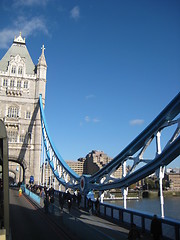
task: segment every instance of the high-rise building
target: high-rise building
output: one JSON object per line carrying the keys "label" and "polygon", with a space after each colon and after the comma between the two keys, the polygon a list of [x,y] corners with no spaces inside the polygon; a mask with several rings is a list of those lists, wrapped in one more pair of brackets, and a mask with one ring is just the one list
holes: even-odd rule
{"label": "high-rise building", "polygon": [[47,66],[44,54],[45,47],[42,45],[42,52],[37,65],[34,64],[26,46],[25,38],[22,38],[21,34],[16,38],[15,36],[13,43],[4,56],[0,61],[0,117],[4,122],[7,130],[9,149],[9,161],[17,163],[17,168],[15,163],[9,165],[9,170],[16,174],[16,170],[22,173],[18,180],[24,180],[26,184],[29,182],[30,176],[33,176],[36,184],[38,182],[40,165],[41,145],[41,128],[39,104],[39,95],[42,94],[43,103],[45,103],[46,74],[47,70]]}
{"label": "high-rise building", "polygon": [[[98,171],[113,159],[109,157],[109,156],[102,151],[92,150],[91,152],[87,154],[85,158],[79,158],[78,161],[67,161],[67,163],[75,172],[81,176],[83,174],[91,175]],[[119,167],[113,174],[114,177],[117,178],[121,178],[122,176],[122,167]]]}

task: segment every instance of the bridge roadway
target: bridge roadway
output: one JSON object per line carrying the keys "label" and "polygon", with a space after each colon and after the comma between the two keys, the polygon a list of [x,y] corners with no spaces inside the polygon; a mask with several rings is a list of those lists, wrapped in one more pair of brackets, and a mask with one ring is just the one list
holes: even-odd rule
{"label": "bridge roadway", "polygon": [[[59,209],[58,203],[55,203],[54,213],[52,214],[50,209],[50,213],[45,214],[43,209],[32,201],[27,196],[23,195],[20,198],[18,194],[18,189],[10,189],[10,220],[11,236],[11,240],[42,240],[40,239],[47,240],[81,240],[89,239],[104,240],[123,240],[128,239],[128,235],[129,229],[123,226],[121,226],[94,215],[91,215],[87,212],[81,209],[78,209],[74,207],[71,210],[69,215],[67,208],[65,207],[62,213]],[[62,217],[63,219],[66,214],[66,224],[69,225],[69,229],[63,226],[62,221]],[[147,240],[152,239],[147,235],[141,235],[141,240],[146,239]],[[71,227],[75,227],[78,234],[71,233]],[[81,231],[83,233],[81,236]]]}

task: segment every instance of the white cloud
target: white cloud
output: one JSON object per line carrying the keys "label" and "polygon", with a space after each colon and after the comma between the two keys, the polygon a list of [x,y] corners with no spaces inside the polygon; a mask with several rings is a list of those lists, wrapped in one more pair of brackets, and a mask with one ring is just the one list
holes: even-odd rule
{"label": "white cloud", "polygon": [[80,8],[77,6],[75,6],[70,12],[70,17],[76,20],[78,20],[80,16]]}
{"label": "white cloud", "polygon": [[97,123],[101,121],[97,118],[92,118],[92,119],[88,116],[86,116],[84,120],[86,120],[84,121],[88,123],[90,122]]}
{"label": "white cloud", "polygon": [[101,122],[100,121],[100,120],[96,118],[95,117],[92,121],[95,123]]}
{"label": "white cloud", "polygon": [[43,18],[37,17],[35,17],[31,19],[27,19],[23,17],[19,17],[14,23],[11,27],[8,27],[0,31],[0,48],[8,48],[10,43],[11,43],[16,35],[17,37],[20,31],[22,32],[22,37],[27,37],[34,34],[38,32],[41,32],[45,34],[48,34],[48,30],[44,21]]}
{"label": "white cloud", "polygon": [[135,120],[131,120],[130,123],[129,121],[130,125],[134,125],[132,126],[137,125],[141,125],[145,122],[144,121],[143,119],[133,119]]}
{"label": "white cloud", "polygon": [[8,48],[9,44],[10,41],[11,43],[14,38],[15,34],[15,33],[14,29],[3,29],[5,30],[0,31],[0,48]]}
{"label": "white cloud", "polygon": [[26,36],[32,35],[32,34],[37,32],[40,31],[44,33],[44,34],[48,34],[48,30],[45,24],[45,22],[42,18],[38,17],[36,17],[32,18],[30,21],[25,19],[24,18],[23,22],[19,23],[16,24],[21,27],[22,31],[22,33]]}
{"label": "white cloud", "polygon": [[35,0],[15,0],[13,1],[13,5],[14,7],[29,6],[27,7],[31,6],[33,7],[38,5],[41,6],[46,6],[49,1],[50,0],[37,0],[39,1]]}
{"label": "white cloud", "polygon": [[90,122],[90,120],[89,116],[86,116],[85,119],[86,122]]}
{"label": "white cloud", "polygon": [[95,98],[96,97],[92,94],[88,95],[86,97],[87,101],[89,99]]}

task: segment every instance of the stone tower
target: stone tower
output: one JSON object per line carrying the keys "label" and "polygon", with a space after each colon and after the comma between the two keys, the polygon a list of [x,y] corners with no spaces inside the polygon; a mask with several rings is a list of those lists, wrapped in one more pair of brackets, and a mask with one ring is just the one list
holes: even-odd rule
{"label": "stone tower", "polygon": [[24,180],[26,184],[29,182],[30,176],[34,176],[35,183],[38,183],[40,167],[41,147],[41,127],[39,105],[39,95],[42,94],[43,103],[45,103],[46,76],[47,68],[44,52],[44,44],[42,47],[42,52],[36,67],[33,62],[26,46],[25,39],[23,39],[20,32],[19,37],[15,37],[13,43],[4,56],[0,61],[0,117],[5,123],[8,135],[9,153],[9,169],[12,175],[14,174],[14,178],[16,182]]}

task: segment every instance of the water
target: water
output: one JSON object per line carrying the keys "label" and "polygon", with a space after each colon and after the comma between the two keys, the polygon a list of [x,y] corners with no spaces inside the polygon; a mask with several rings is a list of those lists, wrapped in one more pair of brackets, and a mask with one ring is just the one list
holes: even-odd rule
{"label": "water", "polygon": [[[161,216],[160,202],[159,198],[141,198],[143,199],[135,200],[127,200],[127,208],[137,210],[139,210],[146,213],[152,214],[156,214],[159,216]],[[180,220],[180,197],[166,197],[164,200],[164,213],[165,217],[174,218],[172,219]],[[115,201],[108,201],[107,203],[115,205],[123,206],[123,201],[121,200],[117,200]]]}

